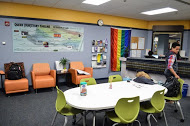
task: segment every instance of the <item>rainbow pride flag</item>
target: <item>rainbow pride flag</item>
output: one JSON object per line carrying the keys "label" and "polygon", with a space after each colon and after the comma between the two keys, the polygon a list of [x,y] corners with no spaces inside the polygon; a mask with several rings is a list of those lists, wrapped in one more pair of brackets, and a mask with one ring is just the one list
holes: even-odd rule
{"label": "rainbow pride flag", "polygon": [[120,67],[121,67],[119,58],[122,57],[124,57],[125,52],[126,48],[130,49],[131,32],[131,30],[123,30],[112,28],[111,29],[111,71],[120,71]]}

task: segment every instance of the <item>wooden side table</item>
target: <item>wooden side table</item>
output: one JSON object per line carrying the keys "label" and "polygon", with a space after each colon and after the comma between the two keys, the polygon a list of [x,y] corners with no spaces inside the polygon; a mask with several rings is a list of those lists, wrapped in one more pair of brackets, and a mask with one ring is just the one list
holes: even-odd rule
{"label": "wooden side table", "polygon": [[68,72],[63,72],[63,73],[60,71],[56,71],[56,85],[59,85],[60,82],[59,81],[60,77],[65,78],[65,82],[63,83],[66,83],[70,85],[72,82],[71,78],[71,74],[67,71]]}
{"label": "wooden side table", "polygon": [[2,76],[5,75],[5,72],[1,70],[0,70],[1,82],[1,90],[4,91],[4,89],[3,84],[4,86]]}

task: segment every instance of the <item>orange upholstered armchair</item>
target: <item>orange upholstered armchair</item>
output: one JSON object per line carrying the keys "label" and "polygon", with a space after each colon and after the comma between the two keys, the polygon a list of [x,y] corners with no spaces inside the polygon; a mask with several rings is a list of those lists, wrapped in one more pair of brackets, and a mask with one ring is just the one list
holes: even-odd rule
{"label": "orange upholstered armchair", "polygon": [[32,82],[33,84],[33,88],[36,89],[36,93],[37,93],[37,89],[43,88],[54,87],[56,86],[56,71],[54,70],[50,70],[50,67],[48,63],[35,63],[37,64],[33,64],[33,71],[31,71]]}
{"label": "orange upholstered armchair", "polygon": [[[76,85],[80,84],[80,80],[84,78],[89,78],[93,77],[93,68],[89,67],[84,67],[83,63],[81,62],[70,62],[70,67],[69,72],[71,73],[72,79],[72,83],[76,84]],[[90,74],[91,75],[81,75],[77,73],[77,70],[81,70],[86,72]]]}
{"label": "orange upholstered armchair", "polygon": [[22,71],[22,78],[18,80],[9,80],[8,77],[8,73],[9,69],[13,63],[13,62],[9,63],[4,64],[5,72],[5,82],[4,80],[5,92],[7,94],[21,92],[25,92],[29,90],[29,87],[28,80],[25,76],[24,62],[23,64],[23,62],[15,63],[13,64],[16,64],[20,66]]}

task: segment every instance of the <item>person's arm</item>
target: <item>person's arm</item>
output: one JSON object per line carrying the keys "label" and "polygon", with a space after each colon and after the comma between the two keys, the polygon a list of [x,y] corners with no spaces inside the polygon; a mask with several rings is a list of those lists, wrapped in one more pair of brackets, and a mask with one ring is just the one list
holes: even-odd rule
{"label": "person's arm", "polygon": [[168,68],[173,75],[177,78],[179,79],[180,78],[174,70],[172,66],[173,66],[175,60],[175,56],[174,55],[170,55],[169,59],[168,60]]}
{"label": "person's arm", "polygon": [[176,73],[173,68],[168,69],[170,70],[170,71],[175,77],[176,78],[180,79],[180,78]]}

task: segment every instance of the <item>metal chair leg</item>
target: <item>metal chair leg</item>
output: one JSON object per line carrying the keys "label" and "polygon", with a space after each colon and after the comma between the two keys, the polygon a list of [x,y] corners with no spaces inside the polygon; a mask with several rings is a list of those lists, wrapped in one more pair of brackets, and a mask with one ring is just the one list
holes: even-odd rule
{"label": "metal chair leg", "polygon": [[179,101],[177,101],[177,104],[179,108],[182,118],[182,119],[179,121],[184,122],[184,117],[181,106]]}
{"label": "metal chair leg", "polygon": [[163,113],[161,113],[163,112],[159,113],[158,119],[161,119],[163,117]]}
{"label": "metal chair leg", "polygon": [[140,124],[138,125],[141,126],[141,124],[139,120],[134,120],[136,121]]}
{"label": "metal chair leg", "polygon": [[119,124],[120,123],[116,123],[111,126],[115,126]]}
{"label": "metal chair leg", "polygon": [[51,126],[53,126],[55,120],[58,113],[57,110],[52,121]]}
{"label": "metal chair leg", "polygon": [[131,126],[133,126],[133,122],[132,121]]}
{"label": "metal chair leg", "polygon": [[81,112],[81,117],[75,122],[77,123],[83,118],[83,114]]}
{"label": "metal chair leg", "polygon": [[153,114],[151,114],[151,115],[155,121],[156,123],[157,121]]}
{"label": "metal chair leg", "polygon": [[177,101],[174,101],[175,108],[174,112],[175,112],[179,111],[177,109]]}
{"label": "metal chair leg", "polygon": [[164,110],[162,112],[165,120],[166,126],[168,126],[167,121]]}
{"label": "metal chair leg", "polygon": [[76,115],[73,115],[73,120],[72,124],[75,125],[76,123]]}
{"label": "metal chair leg", "polygon": [[152,116],[155,121],[156,122],[157,122],[156,118],[152,115],[154,114],[148,114],[147,117],[148,125],[151,126],[150,117]]}
{"label": "metal chair leg", "polygon": [[67,116],[63,116],[65,117],[65,120],[63,126],[67,126],[66,125],[68,121],[68,117]]}
{"label": "metal chair leg", "polygon": [[96,116],[96,111],[93,111],[93,126],[95,126]]}
{"label": "metal chair leg", "polygon": [[148,114],[147,117],[148,125],[151,126],[150,119],[151,114]]}
{"label": "metal chair leg", "polygon": [[83,116],[83,126],[86,126],[86,112],[84,110],[83,114],[82,118]]}
{"label": "metal chair leg", "polygon": [[103,119],[103,126],[105,125],[106,117],[106,111]]}

